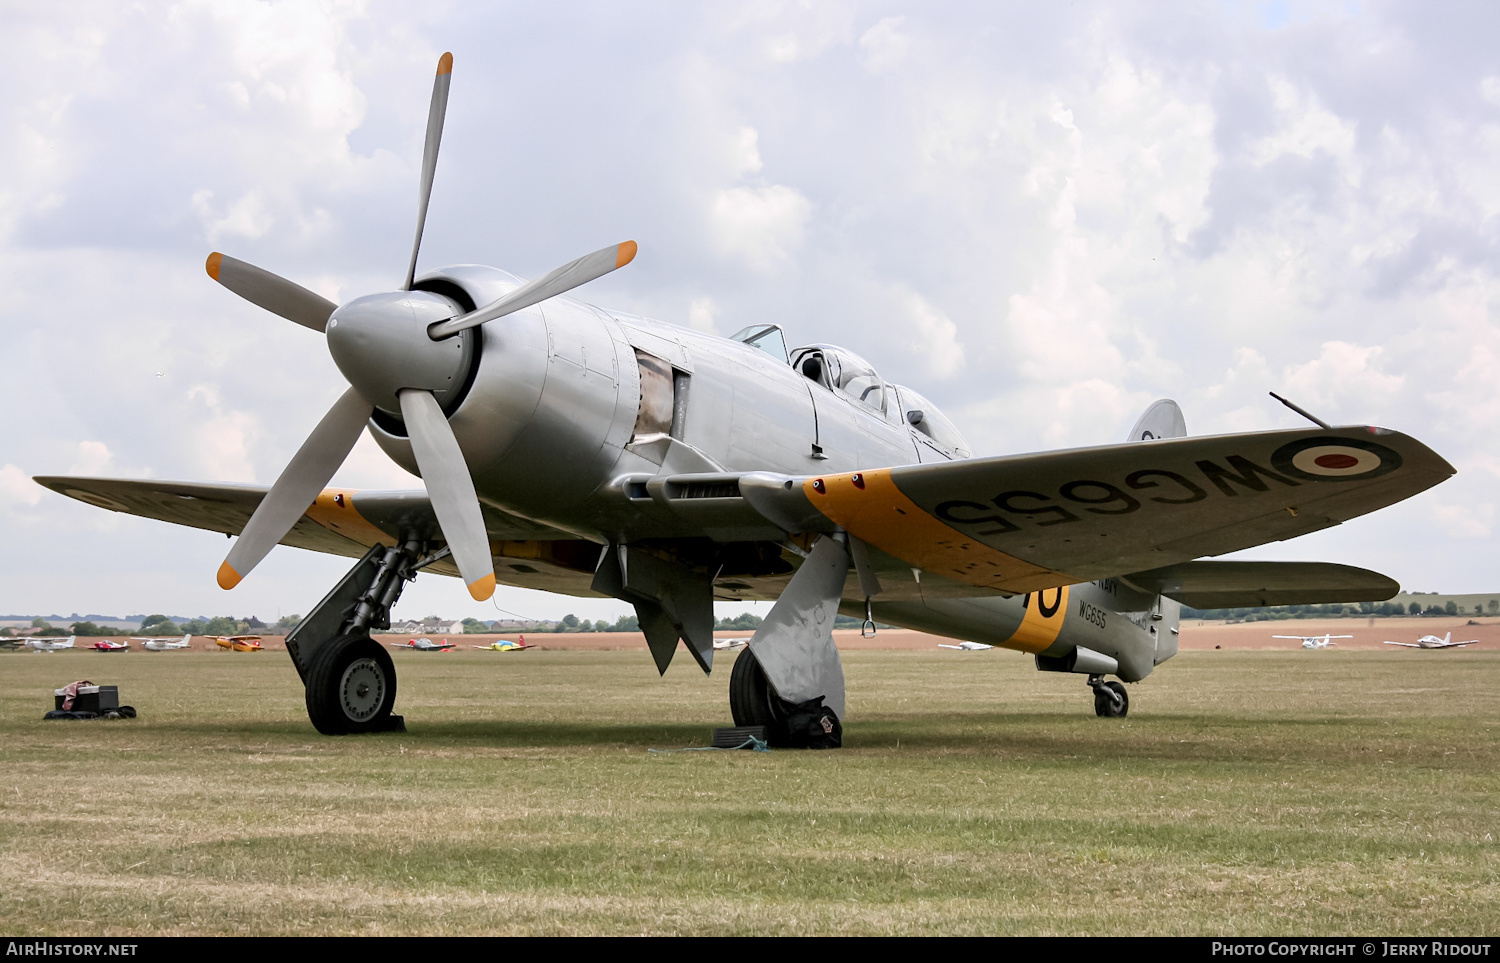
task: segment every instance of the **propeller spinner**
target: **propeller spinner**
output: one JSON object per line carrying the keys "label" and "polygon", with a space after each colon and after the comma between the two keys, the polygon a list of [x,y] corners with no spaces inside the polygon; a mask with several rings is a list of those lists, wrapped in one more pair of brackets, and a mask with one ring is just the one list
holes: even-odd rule
{"label": "propeller spinner", "polygon": [[412,289],[447,106],[453,56],[446,52],[439,60],[427,125],[415,239],[402,291],[365,295],[339,306],[290,281],[242,261],[217,253],[208,256],[208,275],[241,297],[275,314],[325,334],[333,360],[351,385],[313,430],[262,501],[217,572],[221,588],[234,588],[289,531],[343,462],[377,408],[402,419],[442,533],[473,598],[487,600],[495,588],[492,557],[478,499],[465,458],[441,406],[464,382],[474,358],[470,330],[569,290],[630,263],[638,247],[631,240],[575,260],[467,314],[441,295]]}

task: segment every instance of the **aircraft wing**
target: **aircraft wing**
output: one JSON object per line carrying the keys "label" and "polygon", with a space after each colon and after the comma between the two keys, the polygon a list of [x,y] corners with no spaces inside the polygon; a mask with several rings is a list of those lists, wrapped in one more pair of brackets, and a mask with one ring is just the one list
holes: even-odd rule
{"label": "aircraft wing", "polygon": [[1399,593],[1399,583],[1385,576],[1362,568],[1332,563],[1237,561],[1193,561],[1124,576],[1125,581],[1146,591],[1163,594],[1193,608],[1202,609],[1339,602],[1383,601]]}
{"label": "aircraft wing", "polygon": [[[100,508],[233,535],[240,534],[270,486],[216,484],[146,480],[40,476],[34,480],[51,490]],[[374,543],[392,544],[401,531],[414,530],[440,540],[442,534],[425,491],[359,491],[325,488],[280,544],[358,559]],[[483,506],[486,530],[494,541],[577,540],[575,536]],[[431,566],[434,571],[457,574],[450,560],[446,559]],[[597,545],[588,549],[591,561],[597,559]]]}
{"label": "aircraft wing", "polygon": [[1383,644],[1395,645],[1405,647],[1414,647],[1418,648],[1422,647],[1414,643],[1408,643],[1392,641],[1385,641]]}
{"label": "aircraft wing", "polygon": [[[1181,438],[791,479],[760,473],[738,479],[742,498],[788,531],[825,531],[837,526],[908,565],[976,587],[1021,592],[1162,568],[1307,534],[1398,502],[1446,480],[1455,469],[1422,443],[1401,433],[1378,428],[1344,427]],[[1363,591],[1385,591],[1386,581],[1371,581]],[[676,490],[690,494],[691,485],[677,484]],[[1207,580],[1208,568],[1190,574]]]}

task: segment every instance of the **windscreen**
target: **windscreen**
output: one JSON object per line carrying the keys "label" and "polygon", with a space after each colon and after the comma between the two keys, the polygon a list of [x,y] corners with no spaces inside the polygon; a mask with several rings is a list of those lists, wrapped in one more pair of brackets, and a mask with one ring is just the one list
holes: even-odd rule
{"label": "windscreen", "polygon": [[779,326],[772,324],[749,325],[736,333],[729,339],[745,343],[765,352],[783,363],[788,362],[788,353],[783,332]]}

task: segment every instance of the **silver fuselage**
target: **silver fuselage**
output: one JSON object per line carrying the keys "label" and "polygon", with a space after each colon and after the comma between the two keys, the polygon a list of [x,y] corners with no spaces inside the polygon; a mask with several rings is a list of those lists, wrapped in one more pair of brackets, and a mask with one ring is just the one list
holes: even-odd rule
{"label": "silver fuselage", "polygon": [[[673,472],[756,471],[803,476],[903,465],[949,458],[910,426],[893,398],[883,415],[825,387],[774,356],[746,344],[677,326],[607,311],[563,296],[474,329],[476,356],[466,389],[444,406],[483,503],[496,510],[593,543],[628,542],[639,537],[640,509],[620,493],[621,479]],[[1027,596],[986,595],[896,564],[887,557],[880,575],[885,591],[872,602],[875,618],[891,624],[1028,651],[1058,660],[1085,651],[1115,661],[1119,677],[1132,682],[1175,653],[1178,605],[1113,579]],[[416,286],[452,298],[457,308],[493,301],[519,285],[519,279],[499,269],[465,264],[428,274]],[[399,420],[377,411],[369,431],[391,458],[416,475],[418,467]],[[718,598],[774,598],[753,580],[722,581],[714,586]],[[670,412],[662,410],[652,424],[647,412],[663,382],[653,380],[651,366],[671,368]],[[863,616],[863,602],[856,581],[850,583],[846,611]],[[653,517],[652,535],[661,536],[661,520]]]}

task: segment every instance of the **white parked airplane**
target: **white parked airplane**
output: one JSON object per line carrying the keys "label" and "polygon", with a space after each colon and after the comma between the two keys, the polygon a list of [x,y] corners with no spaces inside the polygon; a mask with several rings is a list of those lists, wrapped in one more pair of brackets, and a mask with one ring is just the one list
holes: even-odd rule
{"label": "white parked airplane", "polygon": [[974,651],[992,649],[992,645],[970,641],[964,641],[957,644],[946,644],[940,643],[938,647],[967,651]]}
{"label": "white parked airplane", "polygon": [[1334,636],[1327,634],[1313,637],[1273,635],[1273,638],[1282,639],[1291,639],[1300,640],[1304,649],[1320,649],[1330,647],[1337,644],[1332,639],[1348,639],[1354,637],[1349,635]]}
{"label": "white parked airplane", "polygon": [[75,636],[67,637],[34,637],[26,640],[26,645],[35,651],[42,652],[50,652],[74,648]]}
{"label": "white parked airplane", "polygon": [[158,651],[181,650],[188,648],[191,640],[191,634],[186,634],[180,639],[171,639],[152,637],[131,637],[130,641],[140,641],[144,649],[148,651]]}
{"label": "white parked airplane", "polygon": [[1440,649],[1454,647],[1460,647],[1475,644],[1480,640],[1472,640],[1457,642],[1451,641],[1451,631],[1440,639],[1434,635],[1423,635],[1416,643],[1388,641],[1382,642],[1385,644],[1426,649]]}
{"label": "white parked airplane", "polygon": [[730,650],[742,648],[752,641],[748,638],[743,638],[719,640],[714,640],[713,647],[716,650]]}

